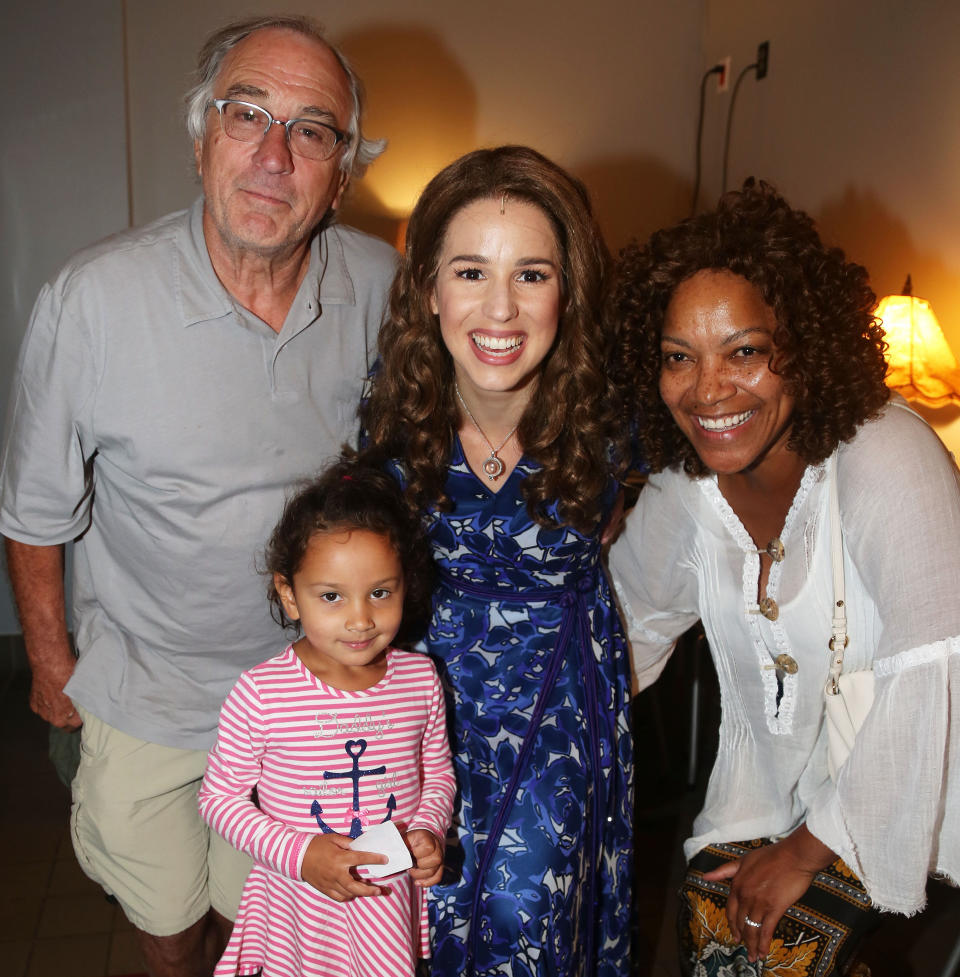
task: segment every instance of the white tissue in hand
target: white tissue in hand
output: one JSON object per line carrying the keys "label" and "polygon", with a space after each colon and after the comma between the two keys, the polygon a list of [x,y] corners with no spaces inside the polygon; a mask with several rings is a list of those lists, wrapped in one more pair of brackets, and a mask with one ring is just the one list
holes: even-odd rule
{"label": "white tissue in hand", "polygon": [[389,860],[386,864],[365,864],[356,866],[359,876],[367,878],[382,878],[404,871],[412,866],[412,858],[398,830],[391,820],[368,827],[359,837],[352,841],[349,847],[354,850],[386,855]]}

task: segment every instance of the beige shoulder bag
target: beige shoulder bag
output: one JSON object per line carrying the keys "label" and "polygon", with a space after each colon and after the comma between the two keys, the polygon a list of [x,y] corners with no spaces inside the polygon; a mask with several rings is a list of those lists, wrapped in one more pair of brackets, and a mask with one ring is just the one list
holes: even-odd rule
{"label": "beige shoulder bag", "polygon": [[842,538],[837,478],[837,451],[829,459],[827,475],[830,482],[829,516],[830,522],[834,591],[834,605],[830,640],[828,644],[831,654],[830,674],[825,687],[825,719],[828,735],[828,760],[831,777],[836,780],[840,769],[851,751],[856,734],[865,720],[874,700],[874,674],[872,668],[843,672],[844,653],[849,641],[846,626],[845,595]]}

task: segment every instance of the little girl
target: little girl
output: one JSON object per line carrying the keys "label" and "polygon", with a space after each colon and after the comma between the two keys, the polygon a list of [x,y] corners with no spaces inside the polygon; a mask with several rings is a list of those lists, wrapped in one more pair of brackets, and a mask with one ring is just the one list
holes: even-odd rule
{"label": "little girl", "polygon": [[[387,474],[347,461],[334,466],[289,501],[265,553],[273,613],[283,625],[295,624],[302,636],[278,656],[243,673],[221,709],[217,744],[211,753],[200,795],[200,811],[210,826],[255,860],[242,896],[232,937],[214,973],[220,977],[263,973],[264,977],[403,977],[414,973],[417,958],[429,955],[423,888],[438,882],[455,791],[441,688],[429,658],[391,646],[404,624],[428,609],[432,559],[416,518],[407,511],[395,482]],[[357,866],[383,864],[387,858],[350,847],[352,839],[389,820],[399,829],[414,863],[408,872],[375,883],[359,877]]]}

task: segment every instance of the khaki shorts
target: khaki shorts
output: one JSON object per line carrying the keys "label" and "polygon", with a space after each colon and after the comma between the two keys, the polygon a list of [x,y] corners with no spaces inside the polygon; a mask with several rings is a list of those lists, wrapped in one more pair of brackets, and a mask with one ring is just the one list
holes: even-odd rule
{"label": "khaki shorts", "polygon": [[234,919],[251,859],[208,828],[198,813],[197,794],[205,767],[207,751],[178,749],[147,743],[113,728],[78,706],[83,721],[80,765],[72,786],[71,832],[76,856],[85,873],[116,898],[135,927],[156,936],[169,936],[183,931],[203,917],[211,906],[228,919]]}

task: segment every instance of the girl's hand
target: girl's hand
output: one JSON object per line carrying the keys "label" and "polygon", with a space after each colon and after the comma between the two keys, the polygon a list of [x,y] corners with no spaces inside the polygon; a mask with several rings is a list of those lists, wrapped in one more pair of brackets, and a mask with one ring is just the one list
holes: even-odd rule
{"label": "girl's hand", "polygon": [[315,835],[309,843],[301,865],[301,878],[319,891],[338,902],[346,902],[358,896],[379,896],[384,891],[377,885],[360,879],[356,874],[356,866],[364,864],[383,864],[387,861],[386,856],[349,849],[352,840],[346,836],[333,833]]}
{"label": "girl's hand", "polygon": [[414,866],[407,871],[418,887],[425,888],[440,882],[443,864],[443,844],[427,829],[414,829],[404,834],[404,839],[413,858]]}
{"label": "girl's hand", "polygon": [[[727,906],[727,916],[732,936],[746,947],[750,963],[767,955],[775,928],[786,909],[803,896],[818,871],[832,863],[838,857],[802,825],[793,834],[773,844],[751,852],[704,875],[707,881],[732,880]],[[761,926],[749,925],[747,918]]]}

